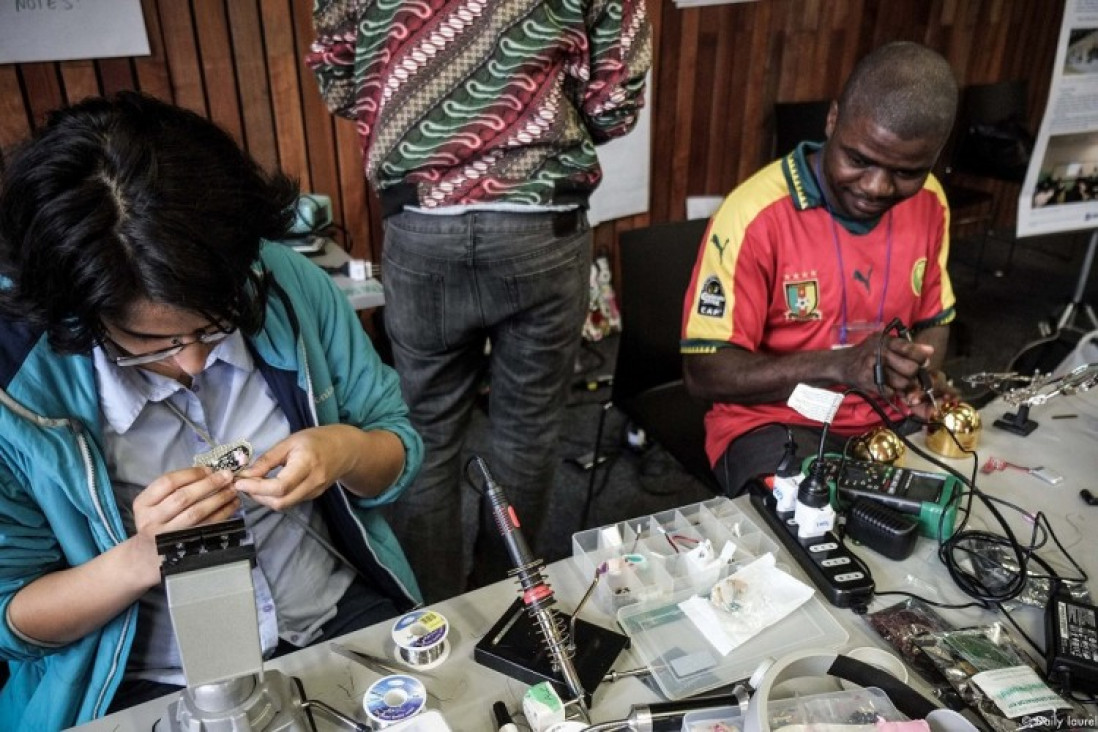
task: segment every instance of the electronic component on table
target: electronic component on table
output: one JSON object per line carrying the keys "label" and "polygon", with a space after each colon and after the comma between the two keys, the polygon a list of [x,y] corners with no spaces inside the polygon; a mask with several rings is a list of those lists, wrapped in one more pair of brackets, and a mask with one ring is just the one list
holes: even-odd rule
{"label": "electronic component on table", "polygon": [[1059,680],[1067,692],[1081,691],[1093,694],[1098,693],[1098,607],[1077,602],[1064,591],[1051,597],[1045,614],[1046,650],[1046,669],[1050,679]]}
{"label": "electronic component on table", "polygon": [[884,503],[863,498],[855,501],[849,512],[845,528],[845,535],[891,559],[899,561],[905,559],[912,554],[918,537],[919,526],[917,518],[900,512]]}
{"label": "electronic component on table", "polygon": [[[823,475],[828,484],[834,488],[841,503],[851,503],[859,497],[882,502],[902,512],[919,517],[920,533],[931,538],[952,536],[956,515],[956,499],[962,491],[962,482],[951,475],[896,467],[873,462],[847,459],[835,454],[826,454],[824,458]],[[804,461],[803,470],[807,474],[817,457],[811,456]]]}
{"label": "electronic component on table", "polygon": [[1029,474],[1042,480],[1052,485],[1057,485],[1063,482],[1064,479],[1062,475],[1051,469],[1043,466],[1038,466],[1028,470]]}
{"label": "electronic component on table", "polygon": [[864,610],[872,599],[875,589],[875,584],[868,566],[858,557],[831,531],[819,536],[806,539],[799,539],[797,524],[790,512],[778,512],[773,494],[763,484],[755,481],[751,489],[751,500],[786,548],[829,602],[836,607]]}
{"label": "electronic component on table", "polygon": [[1043,481],[1052,485],[1057,485],[1064,480],[1063,476],[1050,468],[1043,466],[1028,467],[1015,464],[994,456],[989,458],[981,468],[981,472],[985,474],[989,474],[999,470],[1004,470],[1010,468],[1027,473]]}

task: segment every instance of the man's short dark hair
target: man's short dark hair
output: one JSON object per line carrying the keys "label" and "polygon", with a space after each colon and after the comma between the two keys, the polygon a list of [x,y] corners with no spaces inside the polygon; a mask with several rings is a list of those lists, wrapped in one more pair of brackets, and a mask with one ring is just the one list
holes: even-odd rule
{"label": "man's short dark hair", "polygon": [[868,116],[886,129],[904,139],[935,137],[944,143],[952,127],[957,107],[958,89],[956,80],[948,63],[940,54],[920,44],[902,41],[889,43],[875,50],[860,61],[848,79],[839,99],[839,120]]}
{"label": "man's short dark hair", "polygon": [[136,300],[143,299],[203,314],[213,320],[253,332],[262,325],[264,302],[262,281],[252,272],[262,238],[280,239],[290,227],[297,186],[282,173],[267,174],[218,126],[197,114],[136,92],[123,92],[109,98],[93,98],[54,112],[40,130],[12,156],[0,181],[0,274],[10,281],[0,288],[0,307],[10,315],[46,332],[54,349],[69,353],[87,352],[101,337],[103,318],[119,320]]}

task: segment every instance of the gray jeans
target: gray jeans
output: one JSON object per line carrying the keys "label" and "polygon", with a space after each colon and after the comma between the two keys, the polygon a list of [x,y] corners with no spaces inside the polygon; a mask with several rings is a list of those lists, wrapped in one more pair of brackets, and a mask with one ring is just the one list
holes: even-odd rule
{"label": "gray jeans", "polygon": [[[466,591],[468,561],[462,548],[479,541],[462,533],[463,448],[478,392],[486,378],[489,383],[487,453],[482,456],[515,508],[527,540],[535,550],[557,457],[557,436],[588,299],[592,236],[583,211],[523,213],[480,212],[438,216],[405,211],[386,219],[383,267],[386,295],[385,322],[411,420],[425,442],[425,457],[419,477],[393,507],[389,518],[429,603]],[[481,517],[477,575],[480,581],[500,579],[511,565],[493,524]]]}

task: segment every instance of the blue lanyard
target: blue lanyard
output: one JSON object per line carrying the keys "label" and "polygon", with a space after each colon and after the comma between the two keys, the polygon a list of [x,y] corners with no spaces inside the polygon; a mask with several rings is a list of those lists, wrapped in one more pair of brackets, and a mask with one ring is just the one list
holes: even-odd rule
{"label": "blue lanyard", "polygon": [[[824,152],[821,148],[815,162],[817,184],[820,189],[820,194],[831,225],[832,236],[839,266],[839,270],[841,290],[841,301],[840,306],[841,320],[839,330],[839,344],[843,346],[847,345],[849,333],[845,270],[838,230],[834,214],[827,200],[822,180],[821,161]],[[892,247],[892,210],[889,208],[886,226],[886,264],[883,287],[878,309],[877,324],[883,323],[884,308],[889,284]]]}

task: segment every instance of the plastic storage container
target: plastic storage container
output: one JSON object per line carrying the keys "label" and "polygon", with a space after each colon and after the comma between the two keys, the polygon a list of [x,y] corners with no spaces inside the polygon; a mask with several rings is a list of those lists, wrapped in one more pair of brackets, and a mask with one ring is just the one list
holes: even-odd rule
{"label": "plastic storage container", "polygon": [[[588,583],[594,579],[596,570],[600,570],[600,580],[591,599],[605,612],[613,614],[622,608],[640,602],[652,602],[686,591],[708,590],[716,582],[760,555],[777,550],[777,544],[767,536],[729,499],[721,497],[667,511],[573,534],[573,565]],[[725,563],[717,559],[730,546],[731,555]],[[700,553],[707,550],[712,561],[703,560]]]}
{"label": "plastic storage container", "polygon": [[[834,724],[838,725],[871,724],[879,718],[889,721],[902,721],[907,718],[898,711],[884,692],[874,687],[868,688],[771,701],[769,705],[769,717],[772,728],[795,724]],[[740,707],[728,706],[685,714],[681,732],[741,732],[744,725]]]}
{"label": "plastic storage container", "polygon": [[[616,617],[621,628],[630,638],[640,659],[650,667],[654,679],[668,699],[677,700],[749,677],[763,659],[808,646],[838,650],[849,636],[816,595],[782,620],[722,657],[677,604],[695,594],[707,594],[716,582],[769,551],[782,563],[780,546],[765,533],[732,500],[720,497],[672,510],[573,534],[573,565],[589,583],[598,569],[601,575],[591,600]],[[701,572],[691,562],[689,554],[706,541],[716,557],[729,545],[730,559]]]}
{"label": "plastic storage container", "polygon": [[695,593],[688,590],[660,600],[635,604],[621,609],[618,614],[619,625],[629,637],[641,661],[648,666],[655,681],[669,699],[678,700],[748,678],[764,659],[780,656],[806,646],[838,650],[847,642],[849,635],[816,595],[784,618],[722,656],[677,605]]}

